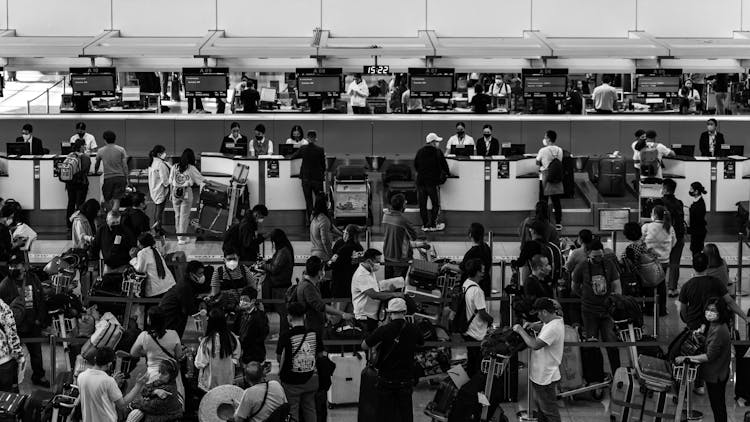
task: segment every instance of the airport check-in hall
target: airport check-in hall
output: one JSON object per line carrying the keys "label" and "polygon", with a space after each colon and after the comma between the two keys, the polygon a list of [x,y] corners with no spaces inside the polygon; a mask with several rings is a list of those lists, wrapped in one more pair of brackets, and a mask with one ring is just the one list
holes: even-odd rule
{"label": "airport check-in hall", "polygon": [[515,1],[209,0],[0,0],[0,420],[31,422],[367,422],[750,421],[750,258],[750,0],[519,0]]}

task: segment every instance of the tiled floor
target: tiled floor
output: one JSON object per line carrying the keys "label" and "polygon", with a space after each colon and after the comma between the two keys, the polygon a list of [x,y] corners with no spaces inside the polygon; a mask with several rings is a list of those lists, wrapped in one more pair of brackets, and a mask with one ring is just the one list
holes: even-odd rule
{"label": "tiled floor", "polygon": [[[608,393],[602,401],[581,399],[573,401],[566,400],[558,402],[564,421],[608,421]],[[430,421],[423,413],[424,408],[434,395],[434,387],[423,381],[414,391],[414,411],[415,421]],[[668,301],[669,316],[660,320],[659,340],[666,341],[670,339],[683,327],[678,320],[674,299]],[[35,243],[31,256],[33,261],[40,262],[48,260],[50,256],[58,253],[67,248],[67,242],[39,240]],[[185,245],[183,249],[189,257],[205,260],[216,260],[219,248],[219,243],[198,243]],[[526,408],[526,369],[520,371],[519,403],[508,403],[501,405],[511,421],[515,419],[516,412]],[[438,241],[432,243],[441,256],[459,256],[471,246],[466,242],[443,242]],[[329,421],[356,422],[357,406],[342,406],[329,411]],[[734,384],[731,380],[726,395],[730,413],[730,421],[741,422],[746,408],[737,407],[733,399]],[[517,242],[496,242],[494,246],[494,254],[497,258],[515,256],[519,246]],[[694,409],[702,411],[706,422],[713,420],[707,398],[699,396],[693,396]],[[733,243],[721,243],[717,245],[730,264],[736,263],[737,245]],[[298,261],[303,261],[309,250],[309,244],[305,242],[293,242]],[[743,271],[743,287],[750,292],[750,271]],[[680,284],[691,276],[692,272],[688,267],[681,270]],[[495,270],[494,289],[500,289],[500,275]],[[58,353],[58,372],[64,368],[64,358]],[[491,307],[491,311],[497,318],[499,309],[496,301]],[[278,318],[271,314],[272,332],[277,325]],[[750,305],[750,298],[746,298],[740,306],[744,309]],[[689,264],[687,250],[682,260],[684,265]],[[24,391],[31,391],[26,374],[27,381],[23,386]],[[268,356],[273,357],[273,349],[269,345]],[[377,248],[382,245],[378,242],[373,242],[372,246]],[[647,316],[646,325],[651,327],[651,321]],[[170,247],[176,248],[176,244],[170,242]],[[622,250],[623,245],[618,244],[618,249]],[[295,273],[298,274],[301,269],[297,267]],[[737,274],[732,270],[732,278]],[[750,380],[740,380],[740,382],[750,382]],[[265,250],[270,251],[270,246]],[[748,261],[747,256],[743,261]]]}

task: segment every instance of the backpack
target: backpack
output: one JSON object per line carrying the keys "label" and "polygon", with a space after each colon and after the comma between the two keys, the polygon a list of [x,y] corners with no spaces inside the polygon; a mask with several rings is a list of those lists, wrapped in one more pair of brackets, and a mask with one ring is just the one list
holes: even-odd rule
{"label": "backpack", "polygon": [[606,296],[609,291],[608,281],[606,277],[606,270],[602,265],[602,274],[593,274],[592,269],[591,261],[589,259],[587,262],[588,265],[589,275],[591,279],[591,287],[593,292],[595,296]]}
{"label": "backpack", "polygon": [[648,147],[648,146],[640,151],[640,172],[641,176],[652,177],[657,177],[660,165],[658,150],[654,147]]}
{"label": "backpack", "polygon": [[546,182],[553,184],[562,183],[563,179],[563,168],[561,159],[555,155],[554,155],[552,160],[549,164],[546,170],[547,172]]}
{"label": "backpack", "polygon": [[59,163],[58,166],[59,173],[58,177],[61,182],[67,182],[65,183],[76,182],[80,178],[81,168],[81,161],[78,153],[72,152],[65,158],[63,162]]}
{"label": "backpack", "polygon": [[468,290],[474,287],[479,287],[476,285],[472,285],[464,289],[459,283],[453,287],[452,296],[451,309],[454,313],[453,319],[450,322],[450,331],[454,333],[464,334],[468,329],[471,323],[477,315],[478,311],[476,310],[470,318],[467,318],[466,313],[467,306],[466,305],[466,294]]}
{"label": "backpack", "polygon": [[643,287],[655,287],[663,281],[665,280],[666,275],[656,254],[651,248],[645,253],[641,254],[640,261],[638,264],[637,273],[641,280]]}
{"label": "backpack", "polygon": [[303,290],[299,288],[304,280],[301,281],[297,278],[297,283],[292,285],[286,290],[285,295],[285,302],[287,307],[294,303],[302,303],[301,297]]}
{"label": "backpack", "polygon": [[541,244],[542,248],[542,255],[548,258],[551,268],[549,279],[555,283],[563,278],[564,262],[560,248],[556,243],[534,240]]}

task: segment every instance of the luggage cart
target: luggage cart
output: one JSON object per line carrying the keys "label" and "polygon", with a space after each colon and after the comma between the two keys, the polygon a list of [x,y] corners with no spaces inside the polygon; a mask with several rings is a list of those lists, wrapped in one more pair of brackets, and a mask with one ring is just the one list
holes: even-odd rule
{"label": "luggage cart", "polygon": [[369,226],[371,221],[370,215],[371,201],[371,196],[369,180],[364,167],[354,166],[339,166],[330,189],[331,202],[333,209],[334,224],[337,226],[343,226],[349,224],[354,224],[362,226]]}
{"label": "luggage cart", "polygon": [[639,221],[642,223],[650,220],[652,210],[657,203],[662,197],[662,179],[654,178],[642,178],[639,182],[639,187],[638,191],[639,199]]}
{"label": "luggage cart", "polygon": [[207,183],[200,195],[198,218],[191,221],[191,225],[194,227],[199,238],[222,238],[226,231],[237,219],[241,218],[250,201],[247,192],[247,179],[249,171],[249,166],[237,163],[229,185],[213,182]]}

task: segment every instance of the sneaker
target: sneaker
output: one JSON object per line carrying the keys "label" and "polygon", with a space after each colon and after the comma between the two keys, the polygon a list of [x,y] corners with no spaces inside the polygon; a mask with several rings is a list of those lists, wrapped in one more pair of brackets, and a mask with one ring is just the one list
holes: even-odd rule
{"label": "sneaker", "polygon": [[702,387],[697,387],[693,389],[693,392],[694,394],[702,396],[706,394],[706,391],[704,386],[700,386]]}
{"label": "sneaker", "polygon": [[184,245],[188,242],[184,239],[178,239],[178,240],[177,244],[180,245]]}
{"label": "sneaker", "polygon": [[562,225],[558,223],[559,224],[555,224],[555,227],[556,231],[561,232],[563,228],[563,226]]}
{"label": "sneaker", "polygon": [[435,227],[434,226],[433,231],[440,231],[444,230],[446,226],[445,223],[437,223]]}
{"label": "sneaker", "polygon": [[422,226],[422,231],[426,232],[430,232],[435,230],[435,228],[434,227],[426,226]]}

